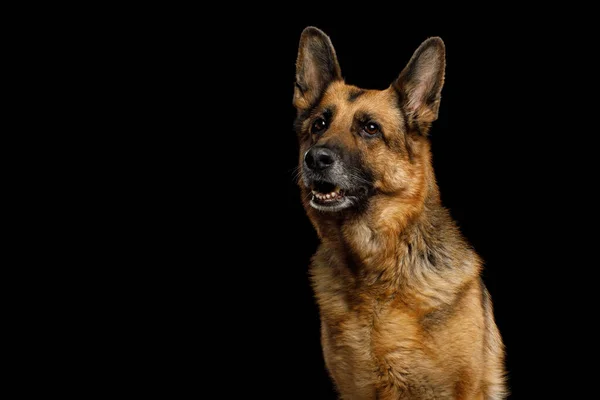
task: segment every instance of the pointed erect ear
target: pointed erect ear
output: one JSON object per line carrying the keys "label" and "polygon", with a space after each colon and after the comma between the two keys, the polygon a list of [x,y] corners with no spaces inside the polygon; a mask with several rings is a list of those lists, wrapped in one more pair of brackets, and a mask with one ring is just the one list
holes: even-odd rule
{"label": "pointed erect ear", "polygon": [[323,92],[332,81],[338,80],[342,80],[340,69],[334,49],[328,36],[320,30],[314,27],[306,27],[301,35],[297,60],[296,65],[296,80],[293,103],[299,112],[308,108],[316,102]]}
{"label": "pointed erect ear", "polygon": [[445,47],[443,41],[438,37],[433,37],[423,42],[415,52],[407,65],[393,85],[400,95],[401,105],[412,121],[426,126],[437,119],[442,87],[444,82],[445,62]]}

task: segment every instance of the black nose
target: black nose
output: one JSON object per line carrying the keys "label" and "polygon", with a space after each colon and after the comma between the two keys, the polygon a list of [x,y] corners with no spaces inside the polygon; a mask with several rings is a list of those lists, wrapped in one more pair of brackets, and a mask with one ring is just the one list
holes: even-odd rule
{"label": "black nose", "polygon": [[315,171],[320,171],[324,170],[333,165],[334,161],[334,155],[333,151],[323,147],[312,147],[305,155],[305,162],[308,167],[309,168]]}

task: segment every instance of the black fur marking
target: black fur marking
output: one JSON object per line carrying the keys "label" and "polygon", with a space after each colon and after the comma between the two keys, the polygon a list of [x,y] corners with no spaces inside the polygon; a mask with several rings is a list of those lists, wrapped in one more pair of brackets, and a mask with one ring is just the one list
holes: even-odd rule
{"label": "black fur marking", "polygon": [[336,111],[336,106],[334,105],[330,105],[325,108],[322,113],[324,117],[328,124],[330,124]]}
{"label": "black fur marking", "polygon": [[405,112],[401,106],[399,106],[399,108],[403,121],[403,128],[404,132],[402,134],[404,140],[405,148],[409,158],[409,162],[412,164],[414,161],[414,152],[409,139],[410,138],[408,138],[410,126],[409,128],[408,116]]}
{"label": "black fur marking", "polygon": [[[490,295],[484,283],[482,278],[480,276],[479,281],[481,296],[481,302],[483,310],[484,316],[484,324],[486,332],[490,331],[489,330],[489,316],[491,312]],[[484,352],[488,345],[488,333],[484,337]]]}
{"label": "black fur marking", "polygon": [[427,249],[426,253],[426,257],[429,265],[437,269],[438,265],[437,264],[436,256],[435,256],[434,252],[429,249]]}
{"label": "black fur marking", "polygon": [[306,93],[306,88],[299,83],[300,82],[295,82],[295,87],[304,95],[305,91]]}
{"label": "black fur marking", "polygon": [[351,103],[355,102],[355,101],[367,91],[359,89],[355,89],[351,91],[348,97],[348,101]]}
{"label": "black fur marking", "polygon": [[339,231],[339,240],[343,247],[343,254],[345,254],[345,259],[348,269],[354,276],[358,276],[361,270],[356,256],[353,252],[351,248],[342,235],[341,231]]}
{"label": "black fur marking", "polygon": [[481,303],[484,310],[484,314],[487,314],[487,310],[489,306],[489,294],[485,285],[482,278],[480,276],[479,281],[481,293]]}
{"label": "black fur marking", "polygon": [[427,314],[422,318],[421,323],[425,329],[431,329],[436,327],[447,322],[448,320],[459,307],[457,307],[462,301],[465,297],[471,287],[471,283],[467,283],[467,284],[460,288],[456,294],[452,302],[448,304],[444,304],[433,311]]}
{"label": "black fur marking", "polygon": [[360,111],[358,111],[355,115],[355,120],[364,125],[365,124],[368,122],[373,121],[375,121],[375,118],[370,114],[366,112]]}

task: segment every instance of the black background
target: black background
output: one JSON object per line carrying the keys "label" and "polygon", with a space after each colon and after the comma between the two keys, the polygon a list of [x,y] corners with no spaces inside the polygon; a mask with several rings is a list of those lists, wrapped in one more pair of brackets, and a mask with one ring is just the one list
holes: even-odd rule
{"label": "black background", "polygon": [[[140,350],[141,363],[155,378],[141,378],[143,388],[166,387],[168,391],[217,389],[225,399],[237,393],[262,398],[335,399],[321,356],[318,313],[309,284],[306,265],[319,242],[303,210],[293,176],[298,150],[292,124],[296,113],[291,104],[299,33],[308,25],[318,26],[332,38],[346,82],[365,88],[384,89],[395,79],[420,43],[430,36],[441,36],[447,47],[447,68],[439,119],[432,126],[433,160],[443,202],[485,262],[484,279],[494,299],[496,320],[506,345],[509,385],[514,399],[564,395],[573,399],[587,390],[586,369],[578,360],[588,354],[590,290],[584,288],[587,270],[593,265],[582,228],[589,220],[588,206],[593,203],[590,186],[583,184],[582,174],[592,167],[580,137],[587,129],[579,124],[588,117],[585,78],[591,69],[587,24],[577,15],[455,9],[452,16],[425,11],[355,10],[350,18],[315,10],[306,17],[284,10],[235,8],[228,14],[205,13],[197,17],[182,10],[150,14],[155,18],[132,27],[121,43],[122,59],[134,62],[123,72],[132,101],[135,138],[127,155],[134,154],[128,188],[137,195],[129,205],[131,231],[141,232],[137,253],[147,261],[138,271],[132,327],[141,328],[127,343]],[[233,17],[252,11],[255,16],[233,21]],[[579,28],[565,33],[566,22]]]}

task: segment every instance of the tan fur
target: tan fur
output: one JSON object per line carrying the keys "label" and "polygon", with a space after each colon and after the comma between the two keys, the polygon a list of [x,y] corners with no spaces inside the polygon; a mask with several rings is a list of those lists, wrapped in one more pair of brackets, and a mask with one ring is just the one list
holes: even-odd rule
{"label": "tan fur", "polygon": [[[354,101],[349,101],[350,94],[358,89],[345,83],[340,79],[330,83],[314,110],[315,114],[324,107],[335,106],[336,114],[326,133],[317,138],[305,134],[312,120],[308,115],[299,128],[301,158],[312,145],[333,143],[359,152],[374,174],[375,195],[369,200],[368,208],[360,213],[332,215],[315,210],[308,203],[310,189],[300,184],[307,214],[317,231],[322,243],[311,262],[312,282],[319,308],[322,325],[322,344],[326,365],[342,399],[505,399],[502,341],[494,321],[490,297],[480,279],[481,261],[461,235],[447,212],[442,206],[432,167],[429,140],[417,124],[409,124],[410,109],[405,113],[398,108],[399,96],[394,86],[382,91],[368,90]],[[350,127],[355,116],[362,111],[377,116],[387,141],[366,141],[352,134]],[[308,109],[308,104],[296,93],[295,102],[300,114]],[[444,267],[435,268],[436,261]]]}

